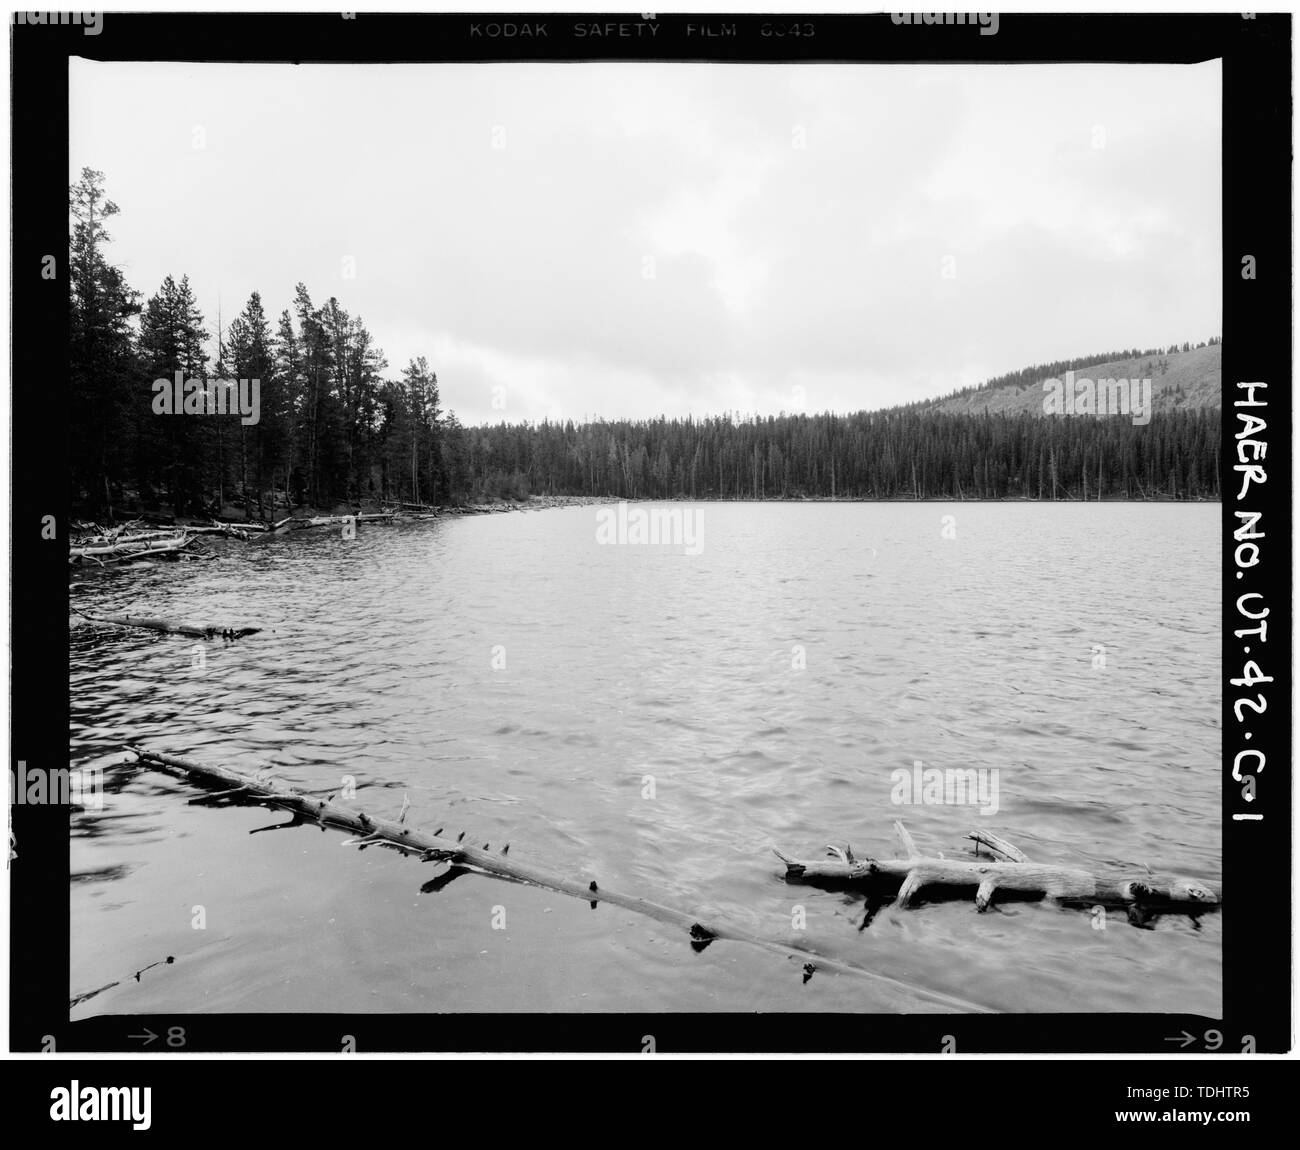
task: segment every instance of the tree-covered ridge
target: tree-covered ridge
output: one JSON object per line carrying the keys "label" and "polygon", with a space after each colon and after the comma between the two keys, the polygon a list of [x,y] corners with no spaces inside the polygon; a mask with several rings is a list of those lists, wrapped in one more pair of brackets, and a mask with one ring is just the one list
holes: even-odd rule
{"label": "tree-covered ridge", "polygon": [[1162,412],[1205,407],[1220,408],[1222,400],[1222,346],[1218,336],[1197,344],[1186,343],[1164,349],[1132,349],[1031,367],[991,379],[976,387],[969,387],[914,405],[926,410],[958,414],[1041,414],[1045,380],[1063,380],[1067,372],[1091,379],[1151,379],[1155,411]]}
{"label": "tree-covered ridge", "polygon": [[[119,210],[106,198],[103,174],[85,168],[71,192],[71,429],[73,500],[78,512],[100,518],[118,508],[167,510],[179,515],[239,512],[270,519],[277,505],[324,507],[384,501],[447,503],[554,494],[640,498],[955,498],[1002,499],[1218,498],[1219,411],[1202,409],[1159,410],[1145,426],[1124,417],[1043,418],[1041,408],[1005,414],[950,414],[923,403],[872,413],[597,421],[464,427],[441,404],[437,375],[420,356],[394,377],[361,316],[351,316],[334,296],[317,305],[303,283],[274,322],[256,291],[234,319],[211,335],[186,276],[168,276],[144,304],[105,257],[105,221]],[[186,379],[258,379],[259,417],[250,423],[235,413],[189,418],[157,412],[153,382],[179,373]],[[1109,355],[1026,369],[1028,374],[1113,361]]]}

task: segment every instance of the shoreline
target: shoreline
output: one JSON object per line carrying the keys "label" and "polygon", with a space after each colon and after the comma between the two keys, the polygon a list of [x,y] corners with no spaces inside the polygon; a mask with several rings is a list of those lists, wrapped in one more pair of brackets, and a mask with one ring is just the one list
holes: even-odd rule
{"label": "shoreline", "polygon": [[227,506],[223,515],[175,515],[160,511],[122,512],[106,523],[73,518],[73,528],[109,527],[133,523],[180,527],[220,524],[258,528],[288,521],[303,521],[323,516],[390,515],[399,520],[493,514],[624,503],[762,504],[1080,504],[1174,504],[1191,505],[1222,504],[1222,498],[1127,497],[1040,499],[1021,496],[991,499],[944,495],[909,497],[848,496],[696,497],[681,496],[643,497],[612,496],[539,495],[523,500],[498,500],[458,505],[413,505],[364,500],[356,504],[339,503],[320,507],[308,505],[276,509],[285,513],[277,520],[262,520],[233,513],[235,509]]}

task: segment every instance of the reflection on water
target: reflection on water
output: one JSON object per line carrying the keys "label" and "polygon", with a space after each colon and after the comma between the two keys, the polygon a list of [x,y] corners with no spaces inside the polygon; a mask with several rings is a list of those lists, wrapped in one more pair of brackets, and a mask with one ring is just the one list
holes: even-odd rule
{"label": "reflection on water", "polygon": [[[303,788],[355,786],[358,806],[394,816],[409,797],[407,822],[511,845],[511,857],[620,888],[770,937],[794,939],[899,980],[1002,1010],[1220,1012],[1220,915],[1161,917],[1136,929],[1114,914],[1101,931],[1087,911],[1009,901],[980,916],[968,900],[869,906],[867,892],[788,885],[770,847],[817,858],[829,842],[892,858],[894,820],[902,817],[923,851],[957,857],[972,826],[997,831],[1036,860],[1100,870],[1121,865],[1219,881],[1218,506],[847,504],[705,504],[702,554],[671,546],[598,545],[595,507],[362,528],[352,542],[324,529],[248,544],[218,542],[222,560],[75,574],[71,602],[84,610],[258,625],[266,631],[232,643],[72,625],[73,766],[124,762],[123,744],[140,743],[249,770],[265,764]],[[74,1018],[101,1011],[866,1011],[935,1009],[908,995],[839,975],[803,979],[795,961],[724,941],[697,952],[675,931],[628,912],[474,874],[427,890],[432,870],[388,851],[358,851],[314,830],[248,835],[278,818],[262,809],[190,803],[192,788],[151,771],[107,772],[104,808],[73,820],[72,995],[172,955],[176,962],[118,984],[73,1009]],[[999,807],[891,803],[892,774],[924,766],[996,771]]]}

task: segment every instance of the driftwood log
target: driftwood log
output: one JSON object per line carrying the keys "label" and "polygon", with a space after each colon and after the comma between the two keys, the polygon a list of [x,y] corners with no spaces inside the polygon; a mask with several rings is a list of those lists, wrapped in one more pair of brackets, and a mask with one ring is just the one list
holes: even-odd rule
{"label": "driftwood log", "polygon": [[396,820],[378,818],[334,801],[334,794],[321,798],[281,782],[268,769],[254,775],[138,747],[127,746],[140,763],[215,789],[205,797],[231,802],[250,802],[290,811],[292,819],[269,830],[312,825],[351,833],[350,843],[361,849],[374,845],[392,849],[425,861],[450,864],[449,876],[467,869],[552,890],[596,904],[604,901],[685,930],[696,949],[702,949],[718,938],[741,942],[799,961],[805,983],[815,970],[829,970],[869,980],[949,1010],[985,1013],[987,1008],[950,995],[910,985],[861,966],[825,956],[797,942],[781,942],[715,921],[703,922],[695,915],[634,895],[614,891],[585,878],[572,878],[521,863],[507,855],[509,843],[496,852],[465,843],[465,832],[455,839],[404,824],[406,806]]}
{"label": "driftwood log", "polygon": [[213,638],[234,639],[257,633],[263,629],[255,627],[235,627],[182,623],[163,619],[117,615],[94,615],[73,607],[75,612],[91,622],[146,629],[167,633],[172,633],[203,638]]}
{"label": "driftwood log", "polygon": [[242,526],[238,527],[226,524],[214,522],[210,525],[201,526],[195,525],[189,525],[185,529],[188,534],[216,534],[238,539],[242,541],[247,541],[252,537],[251,530],[260,531],[264,528],[258,527],[250,529]]}
{"label": "driftwood log", "polygon": [[397,512],[382,512],[380,513],[364,513],[353,515],[340,515],[319,516],[295,521],[296,526],[302,528],[343,524],[352,521],[359,523],[366,522],[391,521],[397,517]]}
{"label": "driftwood log", "polygon": [[102,562],[110,562],[159,555],[179,555],[195,541],[188,535],[171,533],[159,536],[153,532],[142,538],[128,538],[111,541],[69,546],[69,563],[87,559]]}
{"label": "driftwood log", "polygon": [[91,535],[77,538],[72,545],[79,548],[95,547],[109,547],[119,544],[133,544],[162,539],[174,541],[179,538],[178,530],[174,529],[163,529],[148,531],[128,531],[125,527],[110,531],[100,531]]}
{"label": "driftwood log", "polygon": [[[897,883],[896,905],[905,909],[923,887],[975,889],[975,905],[980,912],[988,908],[998,890],[1091,905],[1118,905],[1189,911],[1211,909],[1220,903],[1220,894],[1206,883],[1184,878],[1158,879],[1152,876],[1114,879],[1097,876],[1085,870],[1029,861],[1018,848],[995,835],[978,829],[967,836],[976,842],[976,860],[948,859],[921,855],[901,820],[893,823],[906,857],[900,861],[854,857],[851,848],[827,847],[835,861],[798,859],[775,849],[787,868],[787,878],[811,881]],[[992,857],[986,861],[977,857],[982,844]]]}
{"label": "driftwood log", "polygon": [[76,559],[133,556],[142,552],[159,553],[181,550],[188,545],[190,537],[201,535],[219,535],[244,541],[250,540],[255,532],[265,531],[265,527],[260,525],[235,525],[214,520],[209,524],[147,530],[139,529],[134,522],[107,531],[97,528],[91,533],[74,539],[70,548],[70,557]]}

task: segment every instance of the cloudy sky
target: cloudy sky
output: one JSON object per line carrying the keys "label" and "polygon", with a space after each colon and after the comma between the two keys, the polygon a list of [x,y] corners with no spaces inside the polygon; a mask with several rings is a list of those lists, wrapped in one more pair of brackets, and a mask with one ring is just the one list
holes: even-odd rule
{"label": "cloudy sky", "polygon": [[213,329],[219,296],[227,324],[255,289],[275,318],[301,279],[319,304],[332,295],[367,322],[396,374],[411,357],[425,354],[462,421],[866,409],[934,395],[1031,363],[1119,347],[1200,340],[1220,333],[1220,66],[936,66],[621,64],[315,66],[72,62],[70,173],[99,168],[117,205],[110,256],[146,296],[168,275],[188,274]]}

